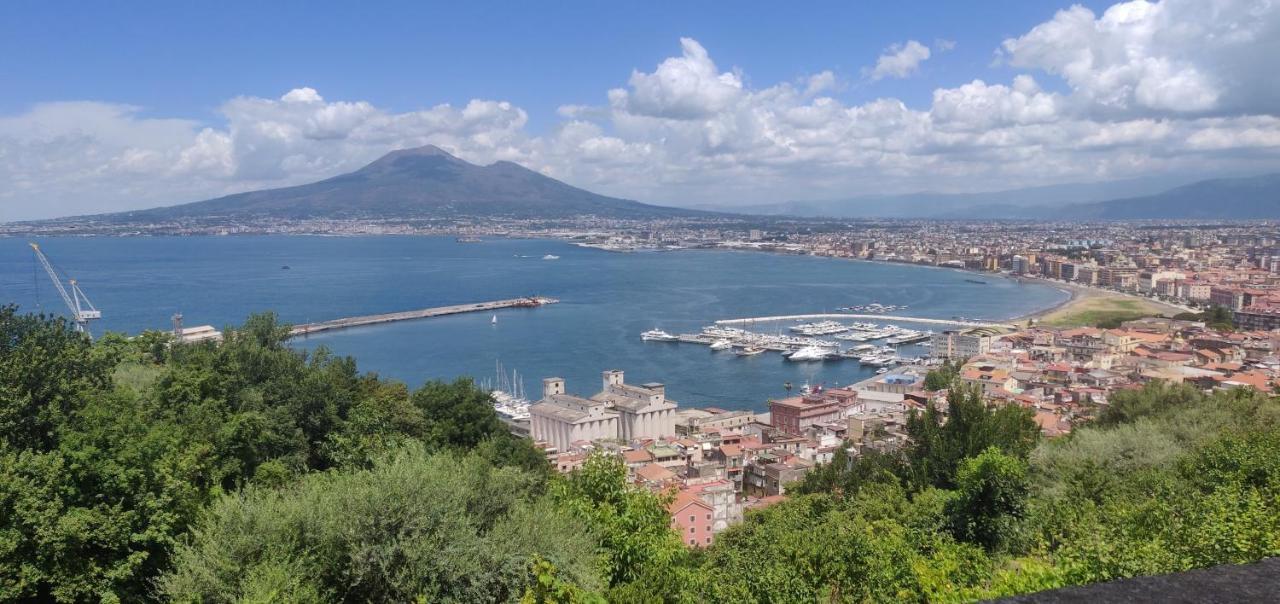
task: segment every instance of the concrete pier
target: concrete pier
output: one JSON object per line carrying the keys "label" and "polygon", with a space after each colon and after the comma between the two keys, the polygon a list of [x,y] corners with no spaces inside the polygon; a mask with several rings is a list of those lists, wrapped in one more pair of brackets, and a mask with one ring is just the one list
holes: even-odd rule
{"label": "concrete pier", "polygon": [[720,325],[748,325],[758,323],[797,320],[832,319],[838,320],[847,319],[862,319],[883,321],[941,325],[959,327],[995,327],[1016,329],[1015,325],[1004,324],[991,322],[951,320],[898,316],[879,314],[824,313],[820,314],[790,315],[719,320],[714,323]]}
{"label": "concrete pier", "polygon": [[291,331],[291,336],[305,336],[311,334],[341,329],[394,322],[473,312],[483,312],[509,308],[530,308],[557,303],[558,299],[535,296],[521,298],[456,305],[392,313],[343,318],[294,326]]}

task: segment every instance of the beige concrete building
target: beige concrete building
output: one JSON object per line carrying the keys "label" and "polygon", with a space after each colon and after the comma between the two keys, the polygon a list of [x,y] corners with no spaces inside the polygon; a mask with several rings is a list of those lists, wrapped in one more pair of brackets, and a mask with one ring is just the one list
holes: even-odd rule
{"label": "beige concrete building", "polygon": [[650,383],[638,386],[625,384],[623,371],[611,370],[603,372],[601,392],[592,397],[593,401],[604,403],[619,414],[618,432],[616,438],[627,441],[643,438],[655,438],[675,435],[675,419],[677,403],[666,400],[664,384]]}
{"label": "beige concrete building", "polygon": [[533,440],[550,443],[562,451],[571,450],[574,442],[607,439],[629,441],[644,438],[656,438],[675,435],[675,420],[677,403],[666,399],[663,384],[653,383],[638,386],[625,384],[623,371],[610,370],[603,373],[602,391],[588,399],[565,393],[565,381],[560,378],[543,379],[543,398],[530,408],[530,429]]}
{"label": "beige concrete building", "polygon": [[564,391],[565,383],[562,378],[548,378],[543,380],[543,399],[530,407],[530,436],[536,441],[543,441],[551,444],[561,451],[568,451],[574,441],[587,441],[604,438],[616,438],[618,431],[619,414],[613,411],[604,403],[568,394]]}

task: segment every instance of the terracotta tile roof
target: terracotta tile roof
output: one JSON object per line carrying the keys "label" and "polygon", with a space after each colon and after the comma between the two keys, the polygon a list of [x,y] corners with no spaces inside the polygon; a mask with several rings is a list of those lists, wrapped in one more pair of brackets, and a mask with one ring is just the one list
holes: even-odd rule
{"label": "terracotta tile roof", "polygon": [[639,463],[651,461],[653,458],[649,451],[641,449],[642,450],[633,450],[625,451],[622,453],[624,460],[627,464]]}
{"label": "terracotta tile roof", "polygon": [[675,498],[668,507],[669,513],[677,517],[682,511],[690,506],[695,506],[700,507],[708,511],[713,511],[713,508],[695,494],[686,491],[682,491],[677,494]]}
{"label": "terracotta tile roof", "polygon": [[654,463],[650,463],[637,469],[635,472],[636,476],[649,482],[664,482],[676,478],[676,474],[666,468]]}

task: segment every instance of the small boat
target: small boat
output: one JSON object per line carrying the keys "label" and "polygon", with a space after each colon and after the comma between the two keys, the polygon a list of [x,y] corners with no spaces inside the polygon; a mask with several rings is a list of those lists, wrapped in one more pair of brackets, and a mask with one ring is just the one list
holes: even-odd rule
{"label": "small boat", "polygon": [[982,284],[984,285],[988,283],[986,282],[981,280],[973,279],[965,279],[966,282],[971,283],[978,284]]}
{"label": "small boat", "polygon": [[731,341],[722,339],[723,340],[716,340],[710,344],[710,349],[714,351],[726,350],[732,348],[733,345]]}
{"label": "small boat", "polygon": [[875,373],[878,374],[884,374],[888,372],[890,370],[886,367],[882,367],[882,368],[876,370]]}
{"label": "small boat", "polygon": [[556,255],[548,254],[542,257],[543,260],[556,260],[560,259],[560,256]]}
{"label": "small boat", "polygon": [[754,356],[765,352],[765,348],[753,347],[746,347],[739,350],[734,353],[740,356]]}
{"label": "small boat", "polygon": [[640,338],[644,341],[650,341],[673,342],[678,340],[678,337],[662,330],[656,328],[642,333]]}
{"label": "small boat", "polygon": [[280,268],[283,270],[291,270],[291,267],[288,265],[284,265]]}

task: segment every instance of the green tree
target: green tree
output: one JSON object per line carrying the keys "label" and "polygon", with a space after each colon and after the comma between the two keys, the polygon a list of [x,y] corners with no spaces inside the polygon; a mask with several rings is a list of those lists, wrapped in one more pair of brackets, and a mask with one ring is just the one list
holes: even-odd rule
{"label": "green tree", "polygon": [[908,419],[906,428],[911,442],[905,449],[911,480],[918,487],[930,485],[946,488],[953,488],[956,469],[964,458],[976,456],[993,446],[1014,457],[1025,459],[1039,440],[1039,429],[1030,410],[1014,405],[990,407],[983,400],[980,388],[956,384],[948,392],[948,406],[945,416],[930,402],[922,413],[913,413]]}
{"label": "green tree", "polygon": [[926,375],[924,383],[924,389],[932,392],[946,389],[952,386],[959,374],[960,369],[963,365],[963,362],[959,360],[954,361],[947,359],[938,368],[930,370]]}
{"label": "green tree", "polygon": [[95,354],[86,335],[73,331],[65,319],[17,313],[15,305],[0,306],[0,441],[20,450],[29,448],[46,451],[56,446],[56,428],[82,404],[84,394],[103,390],[110,382],[110,372],[114,365],[113,359]]}
{"label": "green tree", "polygon": [[661,497],[641,488],[628,484],[626,468],[618,456],[600,453],[589,456],[581,468],[565,479],[556,481],[551,488],[555,502],[586,522],[596,536],[601,554],[601,571],[610,586],[618,586],[641,579],[646,573],[676,571],[687,552],[671,525],[671,520],[666,507],[670,497]]}
{"label": "green tree", "polygon": [[540,561],[554,567],[554,582],[546,592],[585,594],[600,587],[595,570],[595,543],[583,523],[535,493],[536,480],[516,469],[494,468],[475,455],[431,454],[418,444],[387,455],[365,470],[309,474],[293,485],[282,489],[245,488],[240,494],[220,498],[191,532],[191,539],[177,546],[175,567],[159,583],[162,596],[179,601],[232,602],[262,594],[263,577],[288,577],[282,586],[292,592],[313,595],[324,601],[411,601],[417,599],[435,602],[515,601],[529,593],[539,593],[549,571]]}
{"label": "green tree", "polygon": [[995,550],[1013,541],[1019,522],[1026,514],[1029,487],[1025,462],[1002,452],[999,448],[993,446],[975,457],[963,460],[956,475],[957,495],[948,502],[947,508],[952,534],[959,540],[976,544],[988,550]]}
{"label": "green tree", "polygon": [[423,412],[427,440],[442,447],[470,449],[485,440],[508,431],[496,415],[490,395],[476,387],[470,378],[459,378],[451,383],[435,380],[427,383],[413,393],[411,402]]}

